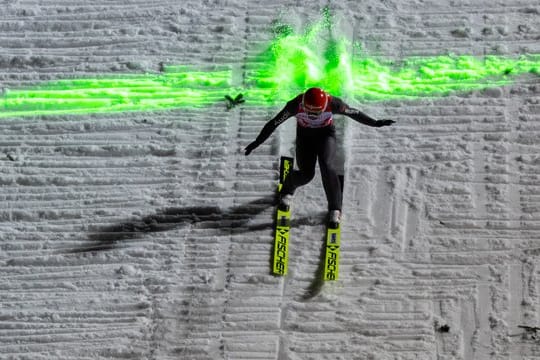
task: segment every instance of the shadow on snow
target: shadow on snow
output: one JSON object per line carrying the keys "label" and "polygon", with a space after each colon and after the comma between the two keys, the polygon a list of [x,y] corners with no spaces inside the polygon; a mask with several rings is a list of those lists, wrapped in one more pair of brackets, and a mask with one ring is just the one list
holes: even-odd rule
{"label": "shadow on snow", "polygon": [[[256,231],[271,230],[275,229],[275,217],[272,211],[272,221],[254,221],[257,216],[268,209],[275,206],[275,196],[262,198],[236,207],[225,209],[215,206],[210,206],[167,208],[137,220],[127,221],[114,225],[103,226],[88,234],[88,242],[79,248],[67,252],[75,254],[105,251],[113,250],[120,247],[124,247],[124,243],[139,238],[147,234],[170,231],[189,227],[189,231],[196,230],[210,229],[217,231],[217,235],[233,235]],[[308,288],[303,298],[307,300],[317,295],[323,284],[322,280],[324,253],[324,240],[323,238],[321,252],[321,262],[314,280]],[[324,214],[314,214],[314,216],[292,219],[291,227],[320,225]],[[274,244],[273,232],[268,238],[268,242]],[[269,257],[273,257],[273,248]]]}
{"label": "shadow on snow", "polygon": [[[255,221],[257,216],[271,207],[275,207],[275,196],[255,200],[251,202],[227,209],[223,209],[217,206],[182,207],[166,208],[158,211],[154,214],[136,220],[128,221],[114,225],[103,226],[88,234],[89,242],[77,249],[73,249],[68,253],[80,253],[112,250],[123,245],[124,242],[137,239],[147,234],[170,231],[188,227],[192,230],[211,229],[217,231],[217,235],[231,235],[249,232],[274,229],[275,221],[273,214],[271,221]],[[311,218],[305,217],[292,220],[292,226],[315,225],[320,223],[317,216]],[[269,241],[273,242],[273,238],[269,236]]]}

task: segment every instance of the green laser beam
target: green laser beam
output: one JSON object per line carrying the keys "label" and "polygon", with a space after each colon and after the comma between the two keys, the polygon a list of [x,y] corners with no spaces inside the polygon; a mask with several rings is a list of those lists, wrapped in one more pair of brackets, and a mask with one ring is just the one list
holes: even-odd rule
{"label": "green laser beam", "polygon": [[310,86],[321,86],[334,95],[351,97],[359,101],[382,101],[446,96],[456,92],[464,92],[512,84],[520,74],[540,74],[540,55],[536,54],[516,57],[494,56],[477,57],[466,55],[456,55],[406,58],[398,62],[366,57],[359,49],[359,45],[352,43],[340,34],[327,7],[321,19],[313,23],[301,33],[295,33],[291,26],[279,23],[274,26],[274,38],[266,50],[245,63],[244,87],[233,86],[233,70],[225,67],[217,70],[195,68],[188,66],[165,66],[163,72],[155,74],[130,74],[58,80],[18,89],[7,89],[0,98],[0,118],[47,115],[104,113],[138,111],[160,111],[172,109],[208,107],[223,101],[226,94],[242,92],[248,106],[271,106],[283,103]]}
{"label": "green laser beam", "polygon": [[334,20],[326,7],[323,13],[323,18],[300,34],[296,34],[290,25],[278,23],[274,28],[275,37],[270,47],[255,60],[256,66],[246,68],[246,83],[254,88],[267,90],[259,96],[265,95],[266,102],[271,103],[276,99],[278,103],[289,99],[301,91],[312,86],[321,86],[332,94],[353,97],[361,101],[381,101],[395,99],[411,99],[428,96],[433,97],[444,96],[457,91],[469,91],[511,84],[517,76],[527,73],[539,74],[540,64],[540,56],[534,55],[515,57],[494,56],[478,57],[463,55],[456,55],[408,58],[396,63],[367,57],[362,53],[358,44],[354,44],[338,33]]}

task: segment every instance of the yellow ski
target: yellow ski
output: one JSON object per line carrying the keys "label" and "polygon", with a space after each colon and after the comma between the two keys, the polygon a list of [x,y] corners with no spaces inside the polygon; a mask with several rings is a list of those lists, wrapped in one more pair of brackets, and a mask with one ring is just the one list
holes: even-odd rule
{"label": "yellow ski", "polygon": [[[278,205],[276,216],[275,239],[274,245],[273,268],[273,274],[282,276],[287,274],[288,262],[289,234],[290,236],[290,220],[291,214],[290,209],[280,209]],[[287,157],[281,157],[280,166],[280,175],[278,189],[278,194],[280,191],[286,178],[293,169],[293,158]]]}
{"label": "yellow ski", "polygon": [[[339,271],[340,250],[341,238],[341,225],[342,224],[338,223],[337,227],[332,227],[336,225],[327,224],[326,245],[325,257],[324,261],[324,274],[323,278],[325,281],[332,280],[337,280]],[[342,194],[343,194],[344,182],[344,175],[340,175],[339,178],[340,181]]]}
{"label": "yellow ski", "polygon": [[324,267],[324,280],[337,280],[338,278],[339,265],[340,247],[340,225],[336,228],[327,227],[326,246],[325,258]]}

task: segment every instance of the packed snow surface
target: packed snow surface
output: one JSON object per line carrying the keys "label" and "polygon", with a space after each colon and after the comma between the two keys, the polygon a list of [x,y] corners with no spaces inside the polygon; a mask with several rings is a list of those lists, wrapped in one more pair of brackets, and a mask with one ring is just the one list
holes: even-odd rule
{"label": "packed snow surface", "polygon": [[[411,101],[362,102],[352,97],[343,100],[375,117],[395,119],[395,126],[377,129],[337,116],[341,167],[345,168],[344,213],[339,282],[321,283],[320,265],[326,203],[319,176],[295,194],[288,277],[271,276],[273,204],[279,155],[294,155],[294,119],[282,125],[266,143],[246,158],[242,150],[281,107],[238,106],[228,111],[224,101],[205,108],[89,115],[41,116],[1,119],[0,130],[0,359],[273,359],[286,360],[309,359],[424,359],[540,359],[540,292],[540,78],[532,73],[520,77],[510,86]],[[300,30],[319,16],[326,5],[340,18],[340,28],[353,42],[362,44],[365,55],[386,59],[453,54],[515,56],[540,53],[540,6],[537,0],[285,1],[208,0],[204,1],[61,1],[9,0],[0,2],[0,87],[4,90],[61,78],[160,71],[161,64],[234,68],[236,86],[242,86],[244,68],[272,38],[272,24],[280,19]]]}

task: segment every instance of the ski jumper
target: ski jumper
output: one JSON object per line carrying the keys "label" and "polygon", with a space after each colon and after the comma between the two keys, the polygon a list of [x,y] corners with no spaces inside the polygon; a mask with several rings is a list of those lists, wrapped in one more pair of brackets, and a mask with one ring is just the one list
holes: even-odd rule
{"label": "ski jumper", "polygon": [[297,124],[296,149],[296,159],[298,167],[286,180],[281,191],[282,194],[293,194],[297,187],[307,184],[314,178],[316,164],[318,160],[322,180],[328,203],[328,210],[341,210],[342,204],[342,198],[341,185],[335,167],[336,141],[336,134],[335,127],[333,123],[333,115],[332,111],[333,107],[339,107],[339,103],[333,98],[329,99],[328,104],[321,114],[315,117],[309,115],[304,111],[300,97],[295,113]]}
{"label": "ski jumper", "polygon": [[342,194],[340,181],[334,165],[336,150],[336,133],[333,116],[335,114],[343,114],[361,123],[371,126],[382,126],[379,122],[358,110],[351,108],[339,98],[330,95],[326,108],[321,113],[314,116],[305,110],[302,103],[302,94],[289,101],[286,105],[274,118],[267,122],[254,142],[255,147],[263,143],[279,125],[294,115],[297,121],[296,140],[296,155],[298,170],[294,170],[286,179],[280,194],[293,194],[297,188],[310,182],[315,177],[315,168],[318,159],[324,189],[328,202],[328,210],[342,210]]}

